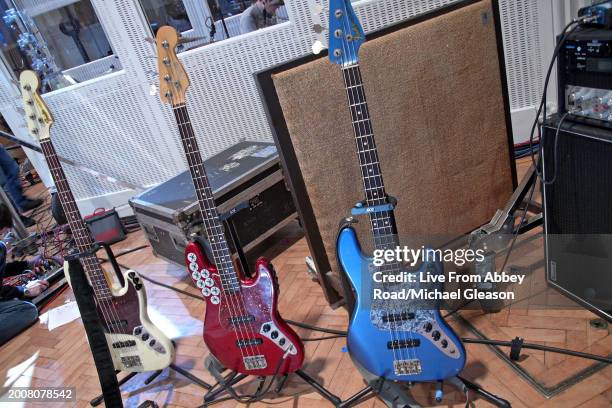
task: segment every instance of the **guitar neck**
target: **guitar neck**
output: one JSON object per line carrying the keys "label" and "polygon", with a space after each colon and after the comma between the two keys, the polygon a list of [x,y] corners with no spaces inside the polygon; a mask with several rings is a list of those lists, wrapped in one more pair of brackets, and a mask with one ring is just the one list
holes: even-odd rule
{"label": "guitar neck", "polygon": [[[342,71],[347,94],[355,140],[365,194],[365,202],[368,207],[372,207],[389,204],[389,199],[385,190],[374,134],[366,98],[359,65],[354,63],[353,65],[343,66]],[[397,245],[395,220],[393,210],[369,213],[371,227],[376,249],[383,249]]]}
{"label": "guitar neck", "polygon": [[[40,145],[55,183],[58,195],[64,212],[70,226],[72,235],[75,240],[77,248],[79,252],[85,252],[90,250],[94,242],[81,216],[61,164],[58,158],[54,147],[50,139],[45,139],[40,141]],[[84,268],[87,273],[97,299],[102,300],[112,299],[112,295],[107,281],[96,257],[94,255],[81,258],[81,262]]]}
{"label": "guitar neck", "polygon": [[173,110],[180,134],[183,147],[187,160],[189,169],[195,189],[207,237],[210,245],[214,263],[219,273],[224,290],[233,292],[238,291],[240,287],[232,260],[231,255],[219,217],[209,182],[195,135],[185,104],[173,105]]}

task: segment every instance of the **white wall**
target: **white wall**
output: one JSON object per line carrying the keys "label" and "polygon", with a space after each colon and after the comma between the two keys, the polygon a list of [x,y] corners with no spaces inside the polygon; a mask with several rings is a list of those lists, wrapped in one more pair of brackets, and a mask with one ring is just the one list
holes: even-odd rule
{"label": "white wall", "polygon": [[[55,116],[52,138],[59,154],[100,172],[138,185],[149,186],[162,182],[186,168],[174,120],[169,107],[161,104],[155,90],[158,81],[154,45],[143,40],[152,35],[137,1],[91,0],[110,43],[120,61],[120,71],[43,95]],[[287,0],[287,9],[290,22],[181,53],[180,57],[187,69],[192,85],[188,93],[188,106],[203,155],[208,158],[242,139],[271,140],[271,134],[253,74],[308,54],[316,37],[312,29],[313,23],[327,20],[327,0]],[[528,138],[528,125],[533,119],[541,91],[545,70],[554,46],[554,38],[568,15],[572,15],[580,2],[573,0],[500,0],[500,6],[515,142]],[[456,0],[363,0],[353,3],[366,31],[370,32],[451,3]],[[136,192],[97,179],[65,165],[67,175],[83,213],[88,213],[97,207],[121,206]],[[0,76],[0,110],[17,136],[30,141],[23,121],[17,87],[8,78]],[[26,0],[34,7],[44,7],[51,3],[39,0]],[[45,170],[40,157],[30,154],[43,175]],[[188,11],[192,8],[195,0],[187,0]],[[198,23],[204,18],[198,14],[192,19]],[[315,13],[317,4],[323,15]],[[199,29],[192,34],[207,34]]]}
{"label": "white wall", "polygon": [[[102,25],[123,69],[118,72],[43,95],[54,115],[55,123],[52,129],[52,138],[59,154],[100,172],[139,185],[151,186],[166,180],[186,168],[173,116],[168,106],[162,105],[154,91],[157,83],[155,52],[153,45],[143,40],[152,35],[137,1],[105,0],[92,0]],[[271,140],[271,134],[253,74],[308,54],[314,41],[313,14],[317,3],[327,16],[327,0],[288,0],[287,6],[289,22],[179,54],[190,76],[192,85],[188,93],[188,108],[204,157],[212,156],[242,139]],[[364,0],[354,4],[367,32],[451,3],[455,0]],[[96,179],[69,166],[64,167],[82,213],[89,213],[96,207],[120,206],[136,193]],[[11,118],[9,124],[19,138],[30,139],[23,124],[19,122],[20,101],[15,84],[0,78],[0,112]],[[45,1],[29,0],[36,8],[45,5]]]}

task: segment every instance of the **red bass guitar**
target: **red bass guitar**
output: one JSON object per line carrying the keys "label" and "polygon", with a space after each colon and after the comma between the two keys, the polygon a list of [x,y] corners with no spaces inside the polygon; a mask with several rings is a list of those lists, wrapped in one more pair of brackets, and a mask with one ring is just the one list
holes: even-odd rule
{"label": "red bass guitar", "polygon": [[298,336],[281,317],[277,310],[278,287],[274,270],[269,262],[262,257],[257,261],[254,276],[248,280],[238,274],[234,266],[221,222],[219,218],[194,132],[185,103],[185,93],[189,85],[189,80],[184,68],[177,58],[175,48],[180,40],[174,28],[165,25],[158,30],[156,40],[160,81],[160,96],[163,102],[170,104],[175,116],[201,212],[208,241],[210,258],[198,241],[192,242],[186,248],[185,259],[192,278],[207,302],[204,324],[204,340],[210,351],[224,367],[239,373],[258,376],[281,375],[294,372],[301,367],[304,357],[303,346]]}

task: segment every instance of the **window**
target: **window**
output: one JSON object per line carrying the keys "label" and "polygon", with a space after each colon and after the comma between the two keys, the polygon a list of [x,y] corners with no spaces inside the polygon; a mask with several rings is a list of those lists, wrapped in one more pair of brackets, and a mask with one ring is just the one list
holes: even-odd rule
{"label": "window", "polygon": [[180,33],[185,32],[192,29],[192,25],[187,13],[183,0],[140,0],[142,7],[153,32],[155,34],[160,27],[165,25],[169,25],[175,28]]}
{"label": "window", "polygon": [[[16,78],[23,69],[32,69],[38,72],[43,82],[43,92],[56,89],[89,79],[120,68],[119,63],[115,57],[101,25],[89,0],[80,0],[71,2],[61,2],[62,6],[46,10],[30,17],[28,8],[22,9],[8,8],[5,2],[0,2],[0,13],[2,17],[0,24],[0,49],[4,62],[14,71]],[[88,63],[99,62],[94,66]]]}
{"label": "window", "polygon": [[190,37],[194,40],[180,45],[178,51],[182,51],[239,35],[288,21],[287,11],[284,0],[146,0],[140,0],[141,5],[153,33],[155,34],[158,28],[164,25],[173,26],[179,33],[188,34],[184,37]]}

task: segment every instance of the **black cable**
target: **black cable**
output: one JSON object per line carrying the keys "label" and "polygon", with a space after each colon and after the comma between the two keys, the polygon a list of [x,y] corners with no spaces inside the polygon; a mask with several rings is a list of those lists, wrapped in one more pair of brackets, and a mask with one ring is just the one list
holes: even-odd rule
{"label": "black cable", "polygon": [[304,342],[320,341],[325,340],[341,338],[345,338],[347,336],[345,335],[333,335],[329,336],[325,336],[312,338],[301,338],[301,341]]}
{"label": "black cable", "polygon": [[[589,19],[576,19],[567,24],[561,33],[560,38],[554,50],[547,72],[544,84],[543,92],[542,96],[533,125],[532,126],[529,139],[529,146],[531,150],[533,148],[534,134],[537,127],[539,131],[539,138],[541,138],[541,132],[538,126],[539,117],[543,112],[543,119],[546,120],[546,106],[547,90],[554,65],[560,50],[569,35],[582,23]],[[535,167],[536,164],[533,150],[531,156],[532,163]],[[535,170],[537,174],[541,178],[541,174],[537,166],[536,166]],[[541,154],[542,143],[540,143],[539,151]]]}
{"label": "black cable", "polygon": [[316,331],[333,334],[340,336],[347,336],[347,332],[345,331],[337,330],[333,329],[323,328],[304,323],[291,320],[285,318],[285,322],[291,325],[307,329],[314,331]]}
{"label": "black cable", "polygon": [[[559,134],[563,123],[568,116],[569,112],[564,113],[559,122],[555,134],[554,148],[553,155],[553,176],[550,181],[546,181],[542,179],[543,184],[548,185],[552,185],[556,181],[558,170],[558,148]],[[544,143],[540,144],[541,145]],[[543,175],[543,170],[542,173]]]}
{"label": "black cable", "polygon": [[[554,347],[531,343],[523,343],[521,348],[531,349],[573,356],[588,359],[594,360],[609,364],[612,364],[612,358],[576,351]],[[462,338],[462,343],[473,344],[482,344],[509,347],[513,347],[512,341],[506,341],[482,339]]]}

